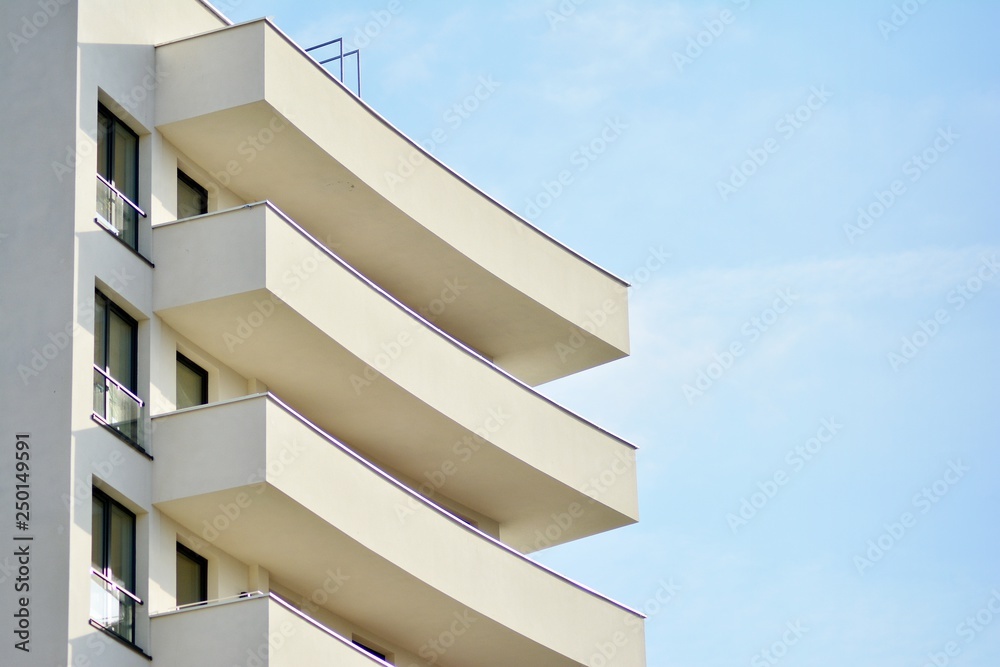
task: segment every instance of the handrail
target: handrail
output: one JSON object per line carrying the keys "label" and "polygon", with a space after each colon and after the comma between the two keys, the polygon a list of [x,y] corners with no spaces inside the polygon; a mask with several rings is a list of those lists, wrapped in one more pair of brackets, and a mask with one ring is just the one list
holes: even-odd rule
{"label": "handrail", "polygon": [[128,197],[119,190],[109,181],[100,174],[96,174],[98,180],[100,181],[111,190],[121,199],[136,211],[141,216],[144,218],[148,217],[144,211]]}
{"label": "handrail", "polygon": [[95,364],[94,366],[94,370],[101,374],[105,378],[112,383],[119,389],[138,404],[140,408],[144,406],[144,401],[125,386],[110,375],[104,370]]}
{"label": "handrail", "polygon": [[171,610],[164,612],[159,615],[188,610],[189,609],[211,607],[222,605],[245,599],[250,599],[268,595],[258,590],[254,591],[243,592],[237,595],[230,596],[180,605]]}
{"label": "handrail", "polygon": [[314,50],[336,43],[341,43],[341,51],[342,49],[343,38],[338,38],[304,49],[307,52]]}
{"label": "handrail", "polygon": [[268,594],[258,589],[254,591],[248,591],[235,595],[177,606],[166,610],[149,614],[151,620],[162,616],[167,616],[197,609],[202,610],[240,602],[246,600],[259,598],[268,596]]}
{"label": "handrail", "polygon": [[[347,52],[343,52],[339,55],[318,62],[322,65],[336,60],[340,60],[341,77],[345,76],[343,75],[343,60],[352,55],[360,54],[360,49],[355,49]],[[358,75],[360,78],[360,73]]]}
{"label": "handrail", "polygon": [[91,569],[91,573],[95,575],[110,586],[123,593],[134,601],[143,606],[144,602],[138,597],[130,591],[122,587],[114,581],[109,579],[100,572],[92,568]]}

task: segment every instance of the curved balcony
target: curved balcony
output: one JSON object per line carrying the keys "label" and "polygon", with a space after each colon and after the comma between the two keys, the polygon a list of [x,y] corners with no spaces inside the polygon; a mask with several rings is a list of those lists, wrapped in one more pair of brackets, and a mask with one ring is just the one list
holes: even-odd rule
{"label": "curved balcony", "polygon": [[[627,284],[561,245],[462,179],[401,133],[349,91],[268,21],[262,19],[157,46],[156,60],[160,82],[156,96],[156,126],[167,139],[246,201],[273,200],[309,231],[370,278],[418,312],[432,313],[438,325],[529,384],[538,384],[625,356],[628,352]],[[459,286],[460,298],[448,301],[450,286]]]}
{"label": "curved balcony", "polygon": [[423,498],[325,433],[271,395],[260,395],[220,404],[192,408],[155,417],[154,506],[186,528],[244,562],[265,566],[273,580],[309,598],[314,591],[325,591],[323,606],[341,617],[425,658],[431,655],[445,664],[505,667],[515,664],[542,666],[592,665],[604,646],[615,648],[614,665],[644,666],[643,616],[545,568]]}
{"label": "curved balcony", "polygon": [[431,494],[440,493],[500,523],[501,538],[527,552],[635,522],[638,514],[634,447],[548,400],[427,322],[351,268],[267,202],[159,226],[155,230],[154,311],[170,326],[245,377],[258,379],[322,428]]}
{"label": "curved balcony", "polygon": [[270,667],[300,667],[317,663],[317,656],[323,656],[323,663],[343,667],[377,667],[386,663],[373,657],[347,640],[273,596],[256,594],[245,598],[222,601],[156,615],[151,618],[153,647],[156,665],[164,667],[188,667],[193,664],[206,665],[251,665],[250,655],[257,658],[253,663]]}

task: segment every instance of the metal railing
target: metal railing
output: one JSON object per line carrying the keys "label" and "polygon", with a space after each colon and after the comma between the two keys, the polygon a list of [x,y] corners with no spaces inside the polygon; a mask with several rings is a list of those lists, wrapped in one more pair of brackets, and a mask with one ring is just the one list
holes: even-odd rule
{"label": "metal railing", "polygon": [[138,250],[138,217],[146,218],[147,214],[135,203],[115,187],[115,185],[97,173],[97,221],[135,250]]}
{"label": "metal railing", "polygon": [[339,61],[339,74],[338,79],[346,85],[345,78],[345,60],[351,56],[355,56],[357,88],[355,92],[360,99],[361,95],[361,61],[360,50],[356,49],[346,52],[344,50],[343,38],[338,38],[304,49],[308,53],[336,44],[339,50],[339,54],[335,56],[322,60],[316,60],[321,66],[334,61]]}
{"label": "metal railing", "polygon": [[90,614],[91,620],[129,642],[135,644],[135,606],[144,604],[142,600],[132,592],[106,577],[100,572],[92,568],[91,605]]}
{"label": "metal railing", "polygon": [[143,449],[143,431],[144,401],[102,369],[94,365],[94,414],[101,422],[117,431]]}

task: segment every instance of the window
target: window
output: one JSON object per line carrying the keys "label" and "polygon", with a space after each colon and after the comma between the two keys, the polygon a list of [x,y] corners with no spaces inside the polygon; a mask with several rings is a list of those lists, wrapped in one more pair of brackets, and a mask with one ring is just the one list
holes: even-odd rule
{"label": "window", "polygon": [[138,168],[138,135],[129,128],[103,106],[99,105],[98,111],[97,200],[98,221],[132,248],[138,250],[138,218],[146,214],[137,206],[139,173]]}
{"label": "window", "polygon": [[206,214],[208,210],[208,197],[206,189],[178,169],[177,200],[177,218],[181,219]]}
{"label": "window", "polygon": [[95,374],[94,413],[102,423],[114,429],[135,444],[141,445],[139,438],[141,424],[143,401],[136,396],[137,374],[137,322],[98,290],[95,295]]}
{"label": "window", "polygon": [[177,352],[176,381],[176,399],[177,409],[182,409],[208,403],[208,372],[183,355]]}
{"label": "window", "polygon": [[182,544],[177,543],[176,575],[176,603],[178,607],[207,601],[207,560]]}
{"label": "window", "polygon": [[360,640],[356,637],[353,637],[352,643],[371,655],[385,662],[390,662],[391,656],[368,645],[369,642]]}
{"label": "window", "polygon": [[143,602],[135,595],[136,523],[134,514],[96,488],[93,491],[92,527],[92,574],[91,619],[101,627],[134,644],[135,638],[135,605]]}

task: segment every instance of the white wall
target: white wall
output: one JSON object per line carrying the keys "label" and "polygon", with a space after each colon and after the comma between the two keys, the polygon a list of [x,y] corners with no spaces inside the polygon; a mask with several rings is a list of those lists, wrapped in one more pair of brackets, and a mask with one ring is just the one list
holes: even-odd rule
{"label": "white wall", "polygon": [[[94,224],[96,107],[99,87],[106,87],[125,103],[135,89],[141,91],[154,40],[218,27],[222,23],[195,0],[161,3],[148,0],[6,0],[0,4],[0,146],[0,199],[5,213],[0,221],[0,350],[6,371],[0,381],[0,466],[3,507],[13,508],[12,488],[14,437],[19,432],[31,433],[31,531],[30,589],[15,596],[16,571],[10,533],[15,516],[5,516],[0,536],[5,546],[0,561],[1,608],[4,619],[13,619],[16,597],[28,597],[31,622],[30,654],[16,651],[10,637],[0,644],[0,665],[145,664],[145,659],[109,640],[89,626],[90,568],[90,490],[96,479],[137,511],[140,543],[149,543],[149,461],[91,422],[93,371],[93,289],[101,283],[124,300],[122,304],[141,319],[140,339],[150,340],[151,269]],[[133,118],[148,122],[152,107],[135,104]],[[152,158],[149,134],[143,140],[144,167]],[[148,558],[140,558],[138,580],[148,579]],[[144,356],[140,384],[148,384],[148,351]],[[142,184],[148,208],[151,178],[147,175]],[[132,13],[127,23],[108,18]]]}
{"label": "white wall", "polygon": [[[0,101],[0,206],[0,355],[3,361],[0,394],[0,504],[3,508],[0,532],[0,614],[3,618],[4,640],[0,644],[0,665],[65,665],[67,652],[68,543],[72,533],[69,510],[61,497],[70,488],[71,424],[71,382],[75,354],[69,339],[74,324],[74,192],[71,166],[57,174],[52,165],[63,163],[75,145],[75,98],[77,57],[75,42],[77,8],[74,2],[54,6],[47,15],[34,0],[6,0],[0,4]],[[30,432],[30,531],[14,530],[14,466],[15,434]],[[11,631],[18,597],[29,598],[30,654],[15,650]],[[15,592],[18,574],[12,538],[14,533],[35,537],[30,543],[30,578],[27,591]]]}

